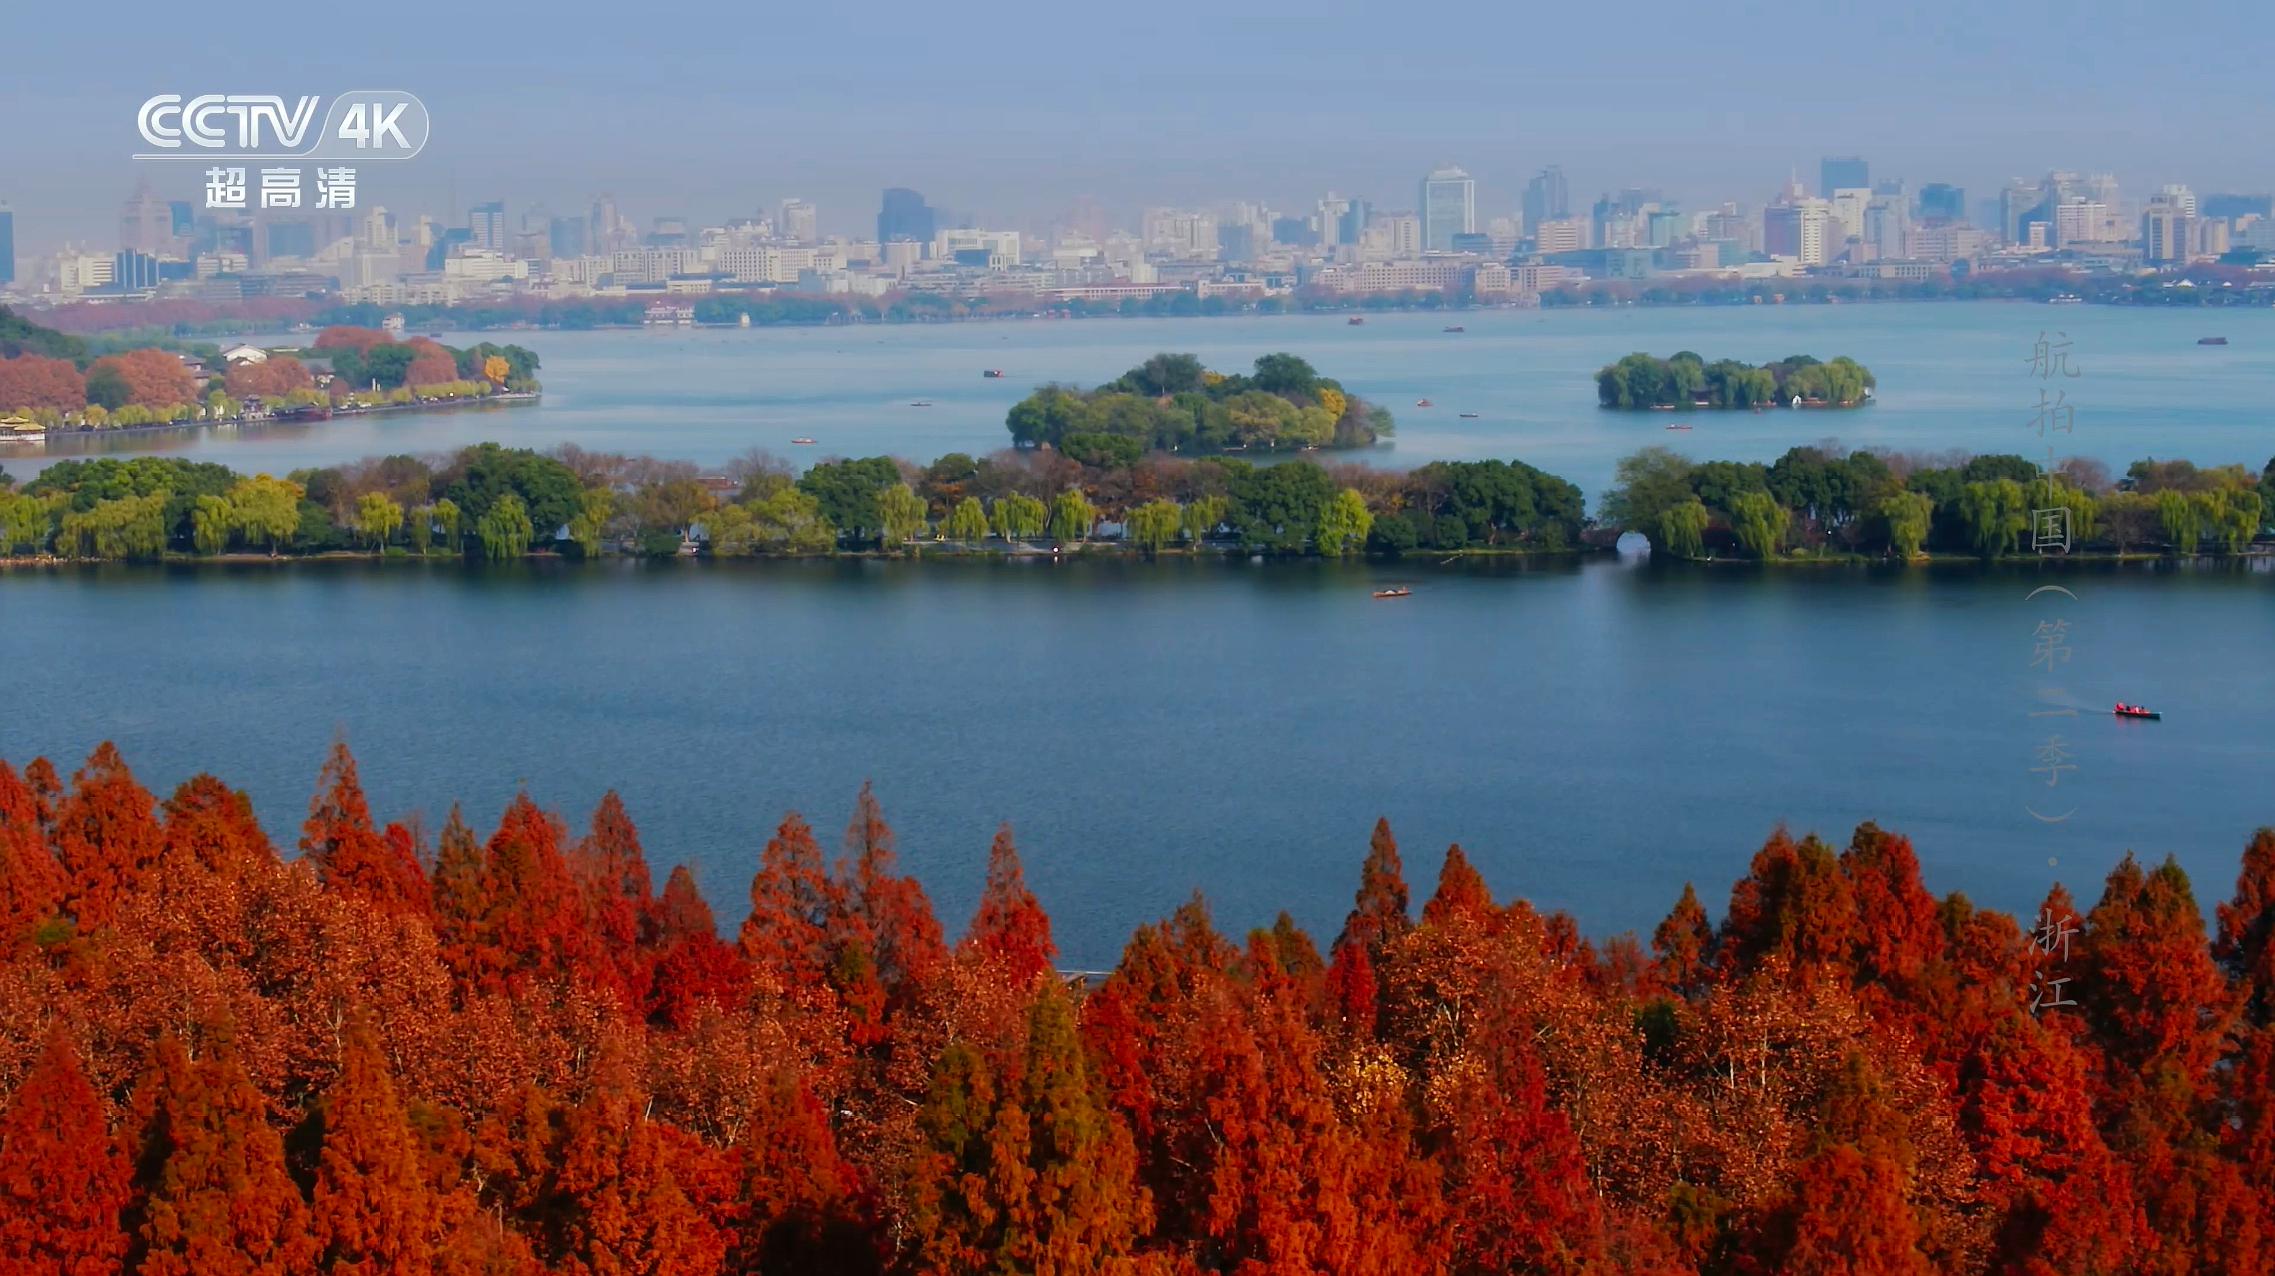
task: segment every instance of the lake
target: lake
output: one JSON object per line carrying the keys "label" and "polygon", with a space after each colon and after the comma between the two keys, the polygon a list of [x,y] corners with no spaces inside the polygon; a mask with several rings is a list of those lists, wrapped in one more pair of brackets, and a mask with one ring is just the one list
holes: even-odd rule
{"label": "lake", "polygon": [[[1356,456],[1401,468],[1442,459],[1520,458],[1580,484],[1592,499],[1608,485],[1617,457],[1659,443],[1699,457],[1770,461],[1791,446],[1834,436],[1852,447],[2040,453],[2045,444],[2029,429],[2039,402],[2027,361],[2041,332],[2066,334],[2080,377],[2060,385],[2077,412],[2075,434],[2055,438],[2061,453],[2097,456],[2117,471],[2143,455],[2262,466],[2275,451],[2267,394],[2275,381],[2275,313],[2267,309],[2145,309],[2013,303],[1893,303],[1889,304],[1383,314],[1353,328],[1340,316],[1002,321],[864,327],[461,334],[446,341],[516,340],[540,353],[546,394],[541,406],[377,415],[319,423],[63,438],[0,460],[19,476],[65,455],[165,452],[275,473],[391,452],[438,452],[486,439],[540,448],[560,443],[715,463],[755,446],[804,463],[825,455],[895,454],[924,461],[957,449],[978,454],[1006,445],[1005,411],[1038,383],[1101,384],[1159,350],[1193,351],[1219,369],[1245,369],[1262,353],[1290,350],[1397,415],[1396,443]],[[1607,413],[1596,408],[1592,372],[1634,350],[1666,355],[1682,349],[1758,362],[1793,354],[1852,355],[1876,372],[1879,403],[1861,411],[1684,414],[1693,431],[1667,432],[1668,413]],[[2224,348],[2194,344],[2212,334],[2231,338]]]}
{"label": "lake", "polygon": [[[1448,841],[1461,841],[1497,893],[1573,910],[1593,937],[1653,926],[1691,879],[1714,910],[1776,822],[1838,841],[1867,818],[1915,838],[1930,888],[2028,912],[2057,877],[2088,904],[2123,851],[2180,855],[2205,909],[2228,894],[2251,829],[2272,821],[2275,580],[2253,569],[1767,570],[1602,560],[1524,567],[1214,562],[541,564],[490,569],[405,563],[14,571],[0,575],[0,603],[14,657],[0,671],[0,757],[55,756],[66,773],[107,737],[161,794],[199,768],[249,789],[272,836],[291,844],[329,741],[348,738],[381,814],[423,813],[432,830],[457,798],[484,830],[519,786],[580,826],[605,788],[622,790],[658,869],[686,860],[731,932],[765,837],[786,808],[803,810],[833,847],[860,783],[869,778],[952,932],[970,915],[993,827],[1011,819],[1069,966],[1108,964],[1133,928],[1204,888],[1229,931],[1266,923],[1284,906],[1324,942],[1342,921],[1375,817],[1391,818],[1420,904]],[[2031,667],[2034,629],[2056,617],[2069,623],[2057,678]],[[2060,734],[2069,770],[2034,775],[2047,735]],[[2112,720],[2118,698],[2164,710],[2158,724]],[[1411,599],[1374,601],[1369,588],[1411,582]],[[510,420],[575,419],[572,403]],[[2078,600],[2025,596],[2053,582]]]}

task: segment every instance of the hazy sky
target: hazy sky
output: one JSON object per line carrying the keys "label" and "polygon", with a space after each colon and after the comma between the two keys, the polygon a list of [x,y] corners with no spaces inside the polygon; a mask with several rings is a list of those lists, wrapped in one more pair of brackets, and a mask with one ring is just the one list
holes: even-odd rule
{"label": "hazy sky", "polygon": [[1423,170],[1450,159],[1479,178],[1481,216],[1514,208],[1525,179],[1544,163],[1564,165],[1576,203],[1622,185],[1659,185],[1692,207],[1725,198],[1760,203],[1795,166],[1812,185],[1820,155],[1858,152],[1883,176],[1959,182],[1978,198],[2007,178],[2057,167],[2116,172],[2129,191],[2185,180],[2200,192],[2275,188],[2275,121],[2266,69],[2275,48],[2261,8],[2229,0],[2149,8],[2127,0],[1957,5],[1935,0],[1797,4],[1311,4],[1065,3],[766,5],[549,3],[539,7],[302,5],[275,19],[158,5],[0,2],[0,198],[14,207],[23,257],[70,239],[115,248],[118,207],[142,170],[171,198],[198,195],[194,164],[135,164],[134,109],[153,93],[411,90],[431,107],[435,137],[420,159],[365,170],[362,201],[436,215],[490,198],[580,212],[603,189],[642,224],[659,213],[716,221],[801,195],[819,203],[824,231],[854,233],[871,226],[881,186],[914,185],[937,206],[991,224],[1032,229],[1085,194],[1132,221],[1139,206],[1247,197],[1303,208],[1328,188],[1410,208]]}

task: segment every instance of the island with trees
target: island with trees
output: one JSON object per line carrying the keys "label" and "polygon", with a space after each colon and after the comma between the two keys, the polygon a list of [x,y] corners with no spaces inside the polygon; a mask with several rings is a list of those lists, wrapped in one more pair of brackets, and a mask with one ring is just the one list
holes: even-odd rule
{"label": "island with trees", "polygon": [[1806,355],[1796,355],[1757,366],[1725,359],[1708,362],[1694,352],[1683,351],[1664,359],[1641,352],[1629,354],[1595,373],[1601,407],[1634,410],[1679,408],[1760,409],[1769,407],[1852,408],[1869,404],[1876,381],[1871,371],[1844,355],[1825,363]]}
{"label": "island with trees", "polygon": [[[2206,468],[2185,460],[2138,460],[2120,477],[2090,458],[2066,459],[2049,474],[2021,455],[1920,454],[1807,446],[1792,448],[1773,463],[1692,460],[1664,447],[1648,448],[1622,459],[1598,507],[1598,526],[1643,534],[1657,551],[1684,558],[1732,557],[1779,560],[1868,557],[1913,560],[1937,554],[1992,559],[2038,552],[2058,536],[2065,554],[2107,556],[2249,554],[2275,516],[2275,457],[2257,472],[2240,463]],[[2034,529],[2034,516],[2061,511]]]}
{"label": "island with trees", "polygon": [[1424,862],[1379,820],[1357,862],[1349,912],[1314,934],[1288,913],[1226,916],[1199,889],[1132,933],[1109,971],[1063,971],[1050,904],[1036,894],[1008,823],[969,858],[977,903],[961,926],[939,915],[867,787],[837,840],[792,811],[721,815],[747,831],[729,876],[650,864],[628,803],[610,791],[577,823],[514,793],[486,836],[457,805],[439,823],[375,810],[345,743],[333,746],[299,827],[207,773],[158,798],[106,742],[70,777],[46,757],[0,763],[0,1270],[28,1272],[930,1274],[2267,1272],[2275,1257],[2275,828],[2244,832],[2237,879],[2206,908],[2180,865],[2125,855],[2017,917],[1929,887],[1910,839],[1869,821],[1842,838],[1771,831],[1724,897],[1665,881],[1669,910],[1651,933],[1587,937],[1574,917],[1495,892],[1459,844]]}
{"label": "island with trees", "polygon": [[0,307],[0,415],[50,433],[244,421],[279,416],[306,418],[406,407],[533,400],[539,392],[537,355],[520,346],[482,342],[466,348],[448,347],[420,335],[404,339],[377,328],[330,327],[317,334],[311,347],[221,349],[206,343],[139,344],[133,336],[84,339],[41,327]]}
{"label": "island with trees", "polygon": [[1135,459],[1145,451],[1198,454],[1364,448],[1388,437],[1394,429],[1390,412],[1349,392],[1296,355],[1278,352],[1257,358],[1251,372],[1227,374],[1209,370],[1192,354],[1161,353],[1093,391],[1060,385],[1043,386],[1011,409],[1006,422],[1015,446],[1055,448],[1087,462]]}

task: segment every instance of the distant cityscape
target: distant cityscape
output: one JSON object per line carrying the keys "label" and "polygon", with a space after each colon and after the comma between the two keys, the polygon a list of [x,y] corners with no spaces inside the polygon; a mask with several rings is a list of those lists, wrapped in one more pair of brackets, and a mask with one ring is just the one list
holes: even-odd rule
{"label": "distant cityscape", "polygon": [[870,235],[822,235],[817,205],[797,197],[712,225],[662,213],[636,219],[609,193],[569,212],[493,199],[441,217],[380,207],[212,211],[160,193],[146,177],[124,202],[117,227],[41,257],[16,257],[12,214],[0,203],[0,299],[34,306],[160,298],[226,304],[261,297],[325,298],[390,306],[468,304],[515,298],[654,298],[667,319],[703,295],[1026,297],[1041,303],[1094,303],[1182,294],[1248,300],[1301,291],[1314,295],[1445,294],[1480,303],[1529,304],[1545,292],[1595,281],[1833,277],[1925,281],[2045,265],[2124,276],[2178,271],[2199,262],[2275,270],[2275,213],[2269,194],[2197,193],[2179,183],[2134,196],[2110,176],[2058,171],[1975,196],[1952,184],[1876,177],[1863,156],[1823,158],[1811,186],[1798,171],[1757,205],[1728,202],[1696,209],[1649,187],[1629,187],[1577,204],[1560,166],[1535,173],[1515,209],[1481,211],[1472,174],[1450,163],[1426,171],[1407,200],[1391,205],[1330,191],[1303,208],[1239,199],[1208,207],[1147,207],[1132,225],[1087,198],[1032,230],[988,228],[943,213],[913,188],[883,190]]}

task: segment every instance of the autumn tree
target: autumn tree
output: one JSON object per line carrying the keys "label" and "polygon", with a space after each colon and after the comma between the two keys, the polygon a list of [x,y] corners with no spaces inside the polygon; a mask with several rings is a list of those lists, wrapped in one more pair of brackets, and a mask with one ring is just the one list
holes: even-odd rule
{"label": "autumn tree", "polygon": [[128,1241],[121,1219],[128,1202],[128,1169],[105,1126],[103,1102],[84,1073],[79,1053],[60,1022],[50,1028],[42,1054],[0,1111],[0,1271],[95,1276],[121,1269]]}
{"label": "autumn tree", "polygon": [[431,1271],[434,1258],[432,1234],[436,1213],[409,1125],[376,1035],[369,1022],[357,1022],[349,1031],[339,1074],[319,1104],[321,1152],[311,1211],[315,1239],[328,1271],[423,1273]]}
{"label": "autumn tree", "polygon": [[137,783],[114,745],[106,741],[99,746],[74,778],[70,794],[55,806],[53,843],[67,882],[66,908],[83,931],[109,924],[161,853],[162,837],[151,795]]}
{"label": "autumn tree", "polygon": [[46,410],[58,413],[77,412],[87,404],[85,382],[76,366],[68,360],[26,354],[0,360],[0,413]]}
{"label": "autumn tree", "polygon": [[288,355],[272,354],[266,360],[235,362],[228,369],[225,383],[227,392],[232,398],[260,397],[266,399],[280,399],[296,391],[314,389],[314,378],[302,361]]}
{"label": "autumn tree", "polygon": [[343,740],[334,743],[321,774],[299,844],[300,853],[313,865],[329,888],[363,900],[388,913],[425,913],[430,905],[430,889],[406,830],[391,826],[386,834],[376,830],[357,773],[356,763]]}
{"label": "autumn tree", "polygon": [[997,971],[1006,987],[1025,989],[1050,971],[1057,952],[1046,913],[1027,887],[1008,823],[999,828],[990,847],[986,880],[977,909],[961,947]]}
{"label": "autumn tree", "polygon": [[14,943],[28,937],[32,925],[53,915],[66,896],[69,881],[48,847],[38,802],[32,789],[4,760],[0,760],[0,955]]}
{"label": "autumn tree", "polygon": [[1413,926],[1408,911],[1408,895],[1397,844],[1386,819],[1378,819],[1370,840],[1369,850],[1361,870],[1361,879],[1353,908],[1336,943],[1337,948],[1354,942],[1364,944],[1378,967],[1384,947],[1404,935]]}
{"label": "autumn tree", "polygon": [[204,1053],[198,1058],[171,1032],[161,1038],[134,1107],[141,1120],[135,1154],[136,1230],[129,1258],[133,1269],[148,1276],[203,1276],[207,1273],[287,1273],[308,1270],[318,1252],[304,1203],[287,1172],[281,1138],[270,1123],[268,1103],[250,1081],[236,1054],[233,1028],[217,1024],[205,1030]]}
{"label": "autumn tree", "polygon": [[[126,403],[153,409],[192,404],[198,400],[196,382],[180,359],[168,352],[154,349],[140,349],[98,359],[89,370],[90,384],[97,377],[109,376],[125,387]],[[105,404],[114,408],[119,404]]]}

